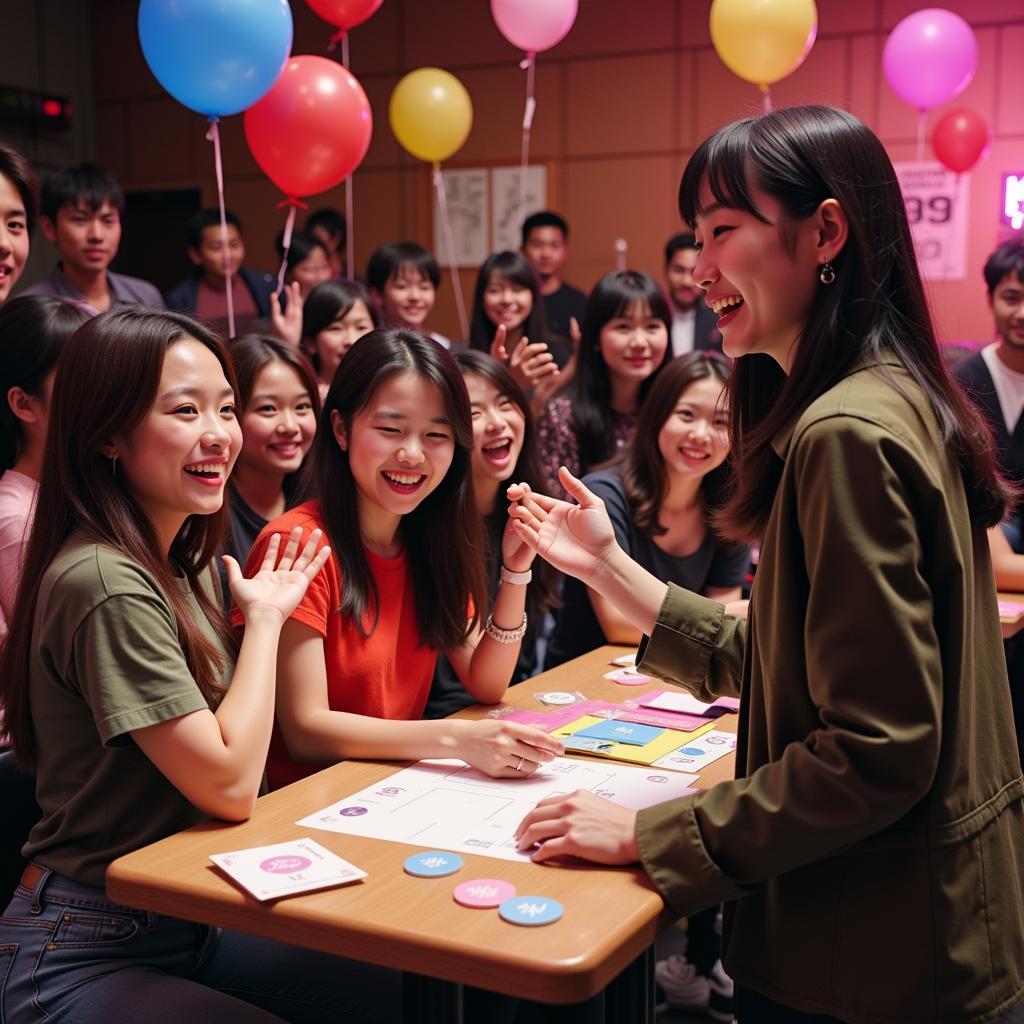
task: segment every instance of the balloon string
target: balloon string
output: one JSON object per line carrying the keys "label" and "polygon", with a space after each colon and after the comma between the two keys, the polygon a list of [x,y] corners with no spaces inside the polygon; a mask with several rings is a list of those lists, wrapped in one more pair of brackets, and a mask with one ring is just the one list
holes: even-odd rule
{"label": "balloon string", "polygon": [[221,248],[225,266],[225,289],[227,309],[229,338],[235,338],[235,325],[233,299],[233,270],[227,230],[221,145],[217,118],[210,119],[210,128],[205,138],[214,144],[215,174],[218,194]]}
{"label": "balloon string", "polygon": [[468,340],[469,333],[467,316],[458,273],[454,241],[447,205],[443,178],[439,164],[434,162],[432,175],[441,219],[453,289],[461,333],[461,340]]}
{"label": "balloon string", "polygon": [[924,160],[925,152],[925,143],[926,129],[927,111],[923,109],[919,111],[916,151],[916,159],[919,163]]}
{"label": "balloon string", "polygon": [[534,80],[536,61],[535,52],[529,51],[525,60],[519,66],[527,71],[527,90],[522,127],[521,158],[519,180],[519,202],[518,209],[520,222],[525,219],[526,213],[528,160],[532,123],[536,105],[534,94]]}
{"label": "balloon string", "polygon": [[289,211],[286,221],[282,241],[282,258],[277,277],[277,294],[281,293],[284,286],[284,280],[287,269],[287,261],[299,203],[291,202]]}
{"label": "balloon string", "polygon": [[[354,208],[353,177],[351,173],[345,179],[346,256],[346,276],[349,281],[354,280]],[[343,66],[349,70],[349,39],[348,34],[344,33],[341,38]]]}
{"label": "balloon string", "polygon": [[[332,53],[337,47],[339,41],[342,43],[343,51],[347,52],[347,30],[342,28],[330,38],[327,47],[327,52]],[[342,59],[345,67],[348,68],[347,57]]]}
{"label": "balloon string", "polygon": [[628,246],[627,240],[620,238],[615,241],[614,246],[616,257],[616,268],[619,273],[626,271],[626,265]]}
{"label": "balloon string", "polygon": [[760,88],[762,92],[762,114],[765,115],[769,114],[773,111],[773,107],[770,86],[766,84],[762,84]]}

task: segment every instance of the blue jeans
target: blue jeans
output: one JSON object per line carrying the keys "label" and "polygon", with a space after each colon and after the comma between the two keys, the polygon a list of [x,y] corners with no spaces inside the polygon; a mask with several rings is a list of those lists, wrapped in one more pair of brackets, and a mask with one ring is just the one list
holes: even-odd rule
{"label": "blue jeans", "polygon": [[33,891],[19,885],[0,922],[0,1019],[6,1024],[37,1024],[42,1021],[76,1024],[202,1024],[211,1021],[251,1024],[344,1022],[348,1024],[392,1024],[401,1020],[401,976],[399,972],[113,904],[102,889],[81,885],[45,869]]}

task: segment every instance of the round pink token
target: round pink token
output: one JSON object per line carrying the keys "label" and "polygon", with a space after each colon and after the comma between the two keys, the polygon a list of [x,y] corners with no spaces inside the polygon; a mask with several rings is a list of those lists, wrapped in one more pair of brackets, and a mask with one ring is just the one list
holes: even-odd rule
{"label": "round pink token", "polygon": [[454,900],[461,905],[472,908],[484,909],[495,908],[508,899],[513,898],[516,894],[516,888],[511,884],[502,880],[494,879],[474,879],[462,883],[455,887],[453,894]]}

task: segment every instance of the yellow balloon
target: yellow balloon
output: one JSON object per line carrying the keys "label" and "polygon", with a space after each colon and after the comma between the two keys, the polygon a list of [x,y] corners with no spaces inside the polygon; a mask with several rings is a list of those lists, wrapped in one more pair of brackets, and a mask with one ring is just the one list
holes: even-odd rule
{"label": "yellow balloon", "polygon": [[710,13],[710,31],[714,46],[721,60],[738,76],[764,87],[788,75],[802,63],[814,43],[817,30],[817,14],[814,0],[713,0]]}
{"label": "yellow balloon", "polygon": [[400,144],[415,157],[432,163],[444,161],[462,147],[472,126],[473,110],[468,91],[456,77],[444,70],[432,67],[423,67],[408,73],[397,84],[392,93],[389,108],[389,117],[392,129]]}

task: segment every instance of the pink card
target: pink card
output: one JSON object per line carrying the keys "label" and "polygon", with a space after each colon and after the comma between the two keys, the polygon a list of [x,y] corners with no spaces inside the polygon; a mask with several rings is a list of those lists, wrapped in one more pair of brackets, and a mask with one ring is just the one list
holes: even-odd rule
{"label": "pink card", "polygon": [[634,710],[625,709],[616,716],[617,720],[634,723],[652,725],[687,732],[697,729],[706,724],[708,717],[656,711],[639,708]]}
{"label": "pink card", "polygon": [[679,714],[699,715],[705,718],[718,716],[729,710],[736,710],[739,706],[739,699],[728,697],[720,698],[711,704],[700,701],[689,693],[663,690],[661,691],[652,691],[639,697],[637,703],[646,707],[661,711]]}

